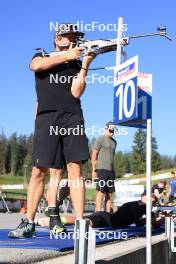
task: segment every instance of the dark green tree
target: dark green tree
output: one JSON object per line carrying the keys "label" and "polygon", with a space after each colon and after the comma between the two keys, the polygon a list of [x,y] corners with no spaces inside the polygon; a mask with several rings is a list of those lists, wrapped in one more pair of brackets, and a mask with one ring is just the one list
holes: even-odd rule
{"label": "dark green tree", "polygon": [[18,145],[17,134],[15,133],[13,133],[10,139],[11,153],[11,175],[14,176],[17,174],[17,170],[18,156]]}
{"label": "dark green tree", "polygon": [[28,179],[31,173],[32,167],[32,154],[33,138],[33,134],[31,134],[31,135],[27,137],[26,141],[26,145],[27,153],[25,157],[23,166],[26,166],[27,170],[27,173]]}
{"label": "dark green tree", "polygon": [[124,153],[123,156],[124,167],[125,173],[131,173],[131,161],[132,157],[131,153]]}
{"label": "dark green tree", "polygon": [[176,164],[174,167],[174,159],[171,157],[167,155],[161,155],[161,167],[162,171],[164,169],[169,169],[175,167],[176,167]]}
{"label": "dark green tree", "polygon": [[116,177],[120,178],[121,177],[125,174],[125,166],[123,154],[121,151],[117,151],[119,152],[115,153],[114,162],[114,168],[116,176]]}
{"label": "dark green tree", "polygon": [[132,170],[133,174],[137,174],[144,173],[146,169],[146,134],[144,130],[142,129],[138,129],[134,136],[134,144],[132,147]]}
{"label": "dark green tree", "polygon": [[[138,174],[145,173],[146,169],[146,133],[144,130],[140,129],[138,129],[134,137],[134,144],[132,148],[133,149],[132,154],[132,171],[134,174]],[[158,149],[156,137],[152,137],[152,171],[156,172],[158,170],[161,168],[161,160],[160,155],[157,150]]]}
{"label": "dark green tree", "polygon": [[161,169],[161,159],[160,155],[157,150],[157,148],[158,150],[157,141],[155,137],[152,137],[152,171],[155,172]]}
{"label": "dark green tree", "polygon": [[18,143],[17,158],[17,169],[16,167],[17,174],[22,176],[24,172],[24,161],[27,154],[27,149],[26,136],[24,135],[22,135],[18,137]]}
{"label": "dark green tree", "polygon": [[91,179],[92,177],[92,169],[91,160],[89,159],[83,166],[83,170],[82,168],[83,172],[83,177],[85,177],[87,179]]}
{"label": "dark green tree", "polygon": [[6,172],[7,174],[11,172],[11,146],[9,141],[8,139],[6,153],[5,160],[5,164]]}
{"label": "dark green tree", "polygon": [[0,135],[0,175],[4,175],[5,177],[6,172],[6,168],[5,164],[6,158],[7,142],[7,140],[5,136],[3,130]]}
{"label": "dark green tree", "polygon": [[175,169],[176,165],[176,155],[173,159],[173,166]]}

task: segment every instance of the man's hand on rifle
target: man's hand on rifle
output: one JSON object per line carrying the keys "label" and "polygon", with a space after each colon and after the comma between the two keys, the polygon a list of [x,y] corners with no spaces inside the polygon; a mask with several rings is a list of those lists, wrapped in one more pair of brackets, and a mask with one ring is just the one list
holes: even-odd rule
{"label": "man's hand on rifle", "polygon": [[70,45],[70,47],[67,53],[67,55],[66,55],[68,60],[72,60],[79,59],[81,55],[81,52],[85,49],[82,47],[78,47],[72,48],[72,45]]}
{"label": "man's hand on rifle", "polygon": [[82,68],[87,68],[91,62],[96,56],[93,52],[90,52],[89,54],[83,57]]}

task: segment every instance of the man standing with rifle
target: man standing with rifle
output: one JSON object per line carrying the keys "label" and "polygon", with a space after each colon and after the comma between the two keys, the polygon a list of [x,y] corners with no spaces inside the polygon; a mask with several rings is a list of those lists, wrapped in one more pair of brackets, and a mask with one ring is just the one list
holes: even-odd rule
{"label": "man standing with rifle", "polygon": [[[19,238],[26,237],[31,237],[35,232],[34,218],[42,195],[44,191],[45,174],[49,168],[55,168],[62,169],[66,163],[67,174],[70,181],[70,192],[72,201],[76,216],[76,218],[82,218],[84,207],[84,185],[81,173],[81,167],[84,162],[88,160],[89,156],[89,152],[87,138],[85,134],[80,132],[79,135],[75,135],[72,130],[78,126],[82,127],[84,124],[84,120],[79,97],[80,98],[85,89],[86,83],[85,81],[89,65],[95,56],[91,53],[84,57],[82,62],[78,59],[84,49],[83,47],[73,47],[77,41],[79,37],[83,37],[84,33],[78,31],[74,24],[64,23],[59,25],[54,38],[55,51],[62,51],[61,53],[50,55],[43,51],[35,54],[30,64],[30,68],[35,74],[36,88],[38,103],[38,110],[35,125],[35,129],[33,147],[33,165],[32,174],[28,188],[27,203],[27,218],[23,220],[15,230],[9,232],[9,237],[15,237]],[[62,232],[64,228],[56,211],[56,194],[53,192],[53,206],[49,208],[50,222],[50,230],[55,233]],[[57,127],[59,131],[66,131],[64,135],[60,133],[56,135],[51,134],[51,127]],[[55,77],[59,77],[57,83],[51,81],[51,75]],[[67,81],[63,83],[60,81],[63,76]],[[76,180],[79,184],[73,184]]]}

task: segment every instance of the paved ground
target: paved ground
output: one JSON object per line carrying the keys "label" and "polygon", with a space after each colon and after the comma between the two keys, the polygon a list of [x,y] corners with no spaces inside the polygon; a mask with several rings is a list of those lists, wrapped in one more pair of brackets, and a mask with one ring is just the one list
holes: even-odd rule
{"label": "paved ground", "polygon": [[21,220],[21,218],[25,218],[27,216],[19,213],[0,213],[0,229],[13,228],[14,228],[18,225]]}
{"label": "paved ground", "polygon": [[[63,254],[55,251],[47,250],[15,249],[10,248],[4,249],[0,249],[0,264],[10,263],[14,263],[18,264],[23,263],[27,264],[30,263],[52,264],[57,263],[61,264],[70,263],[70,264],[74,263],[74,256],[72,251],[71,253],[63,256]],[[96,260],[104,259],[108,262],[108,258],[112,258],[113,256],[122,255],[136,250],[142,247],[145,247],[146,242],[146,238],[138,238],[127,241],[118,243],[114,243],[109,245],[98,247],[96,250]],[[5,228],[13,228],[17,226],[20,220],[24,215],[13,213],[11,214],[0,214],[0,229]],[[158,241],[164,240],[165,238],[164,234],[162,235],[158,235],[153,238],[153,242],[155,243]]]}
{"label": "paved ground", "polygon": [[[41,260],[51,259],[51,258],[62,255],[61,254],[61,253],[51,250],[42,250],[34,249],[36,250],[26,249],[17,249],[11,248],[3,249],[5,248],[0,248],[0,263],[34,263]],[[15,228],[19,223],[21,219],[22,218],[27,216],[17,213],[9,213],[11,214],[4,213],[0,213],[0,229],[13,228]]]}

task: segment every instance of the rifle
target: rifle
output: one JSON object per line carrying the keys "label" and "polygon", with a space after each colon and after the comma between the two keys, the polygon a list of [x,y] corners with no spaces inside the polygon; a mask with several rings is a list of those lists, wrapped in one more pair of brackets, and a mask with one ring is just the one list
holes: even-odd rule
{"label": "rifle", "polygon": [[[114,51],[117,49],[117,39],[106,39],[90,40],[86,40],[80,37],[76,40],[76,43],[72,43],[72,47],[83,47],[84,49],[81,54],[82,57],[92,53],[96,55]],[[147,34],[135,35],[127,37],[122,37],[120,41],[121,46],[123,47],[129,44],[129,41],[132,39],[147,37],[158,36],[164,37],[171,41],[166,32],[166,28],[167,27],[163,26],[157,28],[158,33],[151,33]],[[55,51],[48,53],[50,54],[45,54],[43,49],[40,48],[35,50],[42,50],[43,55],[46,56],[55,56],[65,54],[67,51],[70,46],[70,42],[69,44],[66,43],[61,45],[60,44],[59,48],[64,51]],[[124,52],[124,54],[126,58],[126,54]],[[67,49],[67,50],[63,50],[63,49]]]}
{"label": "rifle", "polygon": [[[76,43],[72,43],[72,47],[83,47],[84,49],[81,53],[81,57],[83,57],[92,53],[96,55],[106,53],[111,51],[115,51],[117,48],[117,39],[110,39],[102,40],[104,39],[100,39],[96,40],[80,40]],[[68,50],[58,51],[53,51],[49,53],[50,54],[45,53],[44,49],[40,48],[35,49],[39,51],[41,51],[43,55],[43,57],[56,56],[63,55],[67,53],[69,48],[70,44],[64,44],[59,46],[59,48],[63,49],[67,49]],[[123,45],[128,45],[129,41],[129,38],[123,38]]]}

